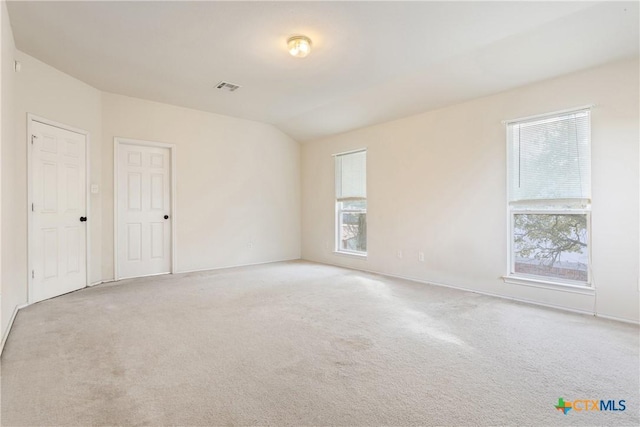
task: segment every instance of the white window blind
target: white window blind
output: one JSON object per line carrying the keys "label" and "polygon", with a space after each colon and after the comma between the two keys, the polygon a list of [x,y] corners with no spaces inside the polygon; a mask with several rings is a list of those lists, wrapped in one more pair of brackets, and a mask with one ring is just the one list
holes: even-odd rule
{"label": "white window blind", "polygon": [[508,135],[511,149],[510,170],[510,202],[579,199],[589,202],[590,196],[590,110],[580,110],[551,117],[512,123],[508,124]]}
{"label": "white window blind", "polygon": [[336,201],[357,200],[366,199],[366,151],[360,151],[336,156]]}

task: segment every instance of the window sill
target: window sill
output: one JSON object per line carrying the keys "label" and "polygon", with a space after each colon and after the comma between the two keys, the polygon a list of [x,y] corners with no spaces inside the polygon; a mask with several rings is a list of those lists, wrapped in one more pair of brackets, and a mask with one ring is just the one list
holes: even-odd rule
{"label": "window sill", "polygon": [[365,254],[361,254],[349,252],[339,251],[332,252],[336,255],[349,257],[358,259],[362,260],[366,260],[367,259],[367,255]]}
{"label": "window sill", "polygon": [[502,277],[503,281],[506,283],[552,290],[588,295],[595,295],[595,289],[588,285],[575,284],[569,283],[557,282],[521,276],[507,275]]}

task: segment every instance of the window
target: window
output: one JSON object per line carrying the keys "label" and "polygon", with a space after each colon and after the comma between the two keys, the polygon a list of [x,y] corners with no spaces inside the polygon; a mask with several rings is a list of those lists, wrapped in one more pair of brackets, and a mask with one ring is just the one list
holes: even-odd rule
{"label": "window", "polygon": [[508,123],[509,171],[510,252],[510,276],[535,279],[565,284],[586,285],[590,283],[590,109],[579,110]]}
{"label": "window", "polygon": [[366,226],[367,202],[366,195],[366,150],[335,155],[336,189],[336,251],[360,255],[367,255]]}

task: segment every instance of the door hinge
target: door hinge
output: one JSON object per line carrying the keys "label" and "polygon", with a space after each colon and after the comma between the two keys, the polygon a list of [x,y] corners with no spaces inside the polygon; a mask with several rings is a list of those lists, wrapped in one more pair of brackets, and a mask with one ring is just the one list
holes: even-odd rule
{"label": "door hinge", "polygon": [[32,278],[35,278],[35,273],[33,269],[32,272]]}
{"label": "door hinge", "polygon": [[33,213],[35,211],[34,204],[33,202],[31,205],[31,209]]}

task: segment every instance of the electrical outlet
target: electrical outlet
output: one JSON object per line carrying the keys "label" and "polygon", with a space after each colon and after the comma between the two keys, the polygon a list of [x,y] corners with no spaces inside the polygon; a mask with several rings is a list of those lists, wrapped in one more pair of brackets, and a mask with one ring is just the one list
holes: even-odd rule
{"label": "electrical outlet", "polygon": [[420,262],[424,262],[425,261],[424,252],[420,252],[419,251],[418,256]]}
{"label": "electrical outlet", "polygon": [[402,259],[403,255],[402,250],[398,250],[397,253],[397,257],[400,259]]}
{"label": "electrical outlet", "polygon": [[248,244],[248,249],[252,250],[251,249],[253,248],[253,244],[254,243],[250,242]]}

